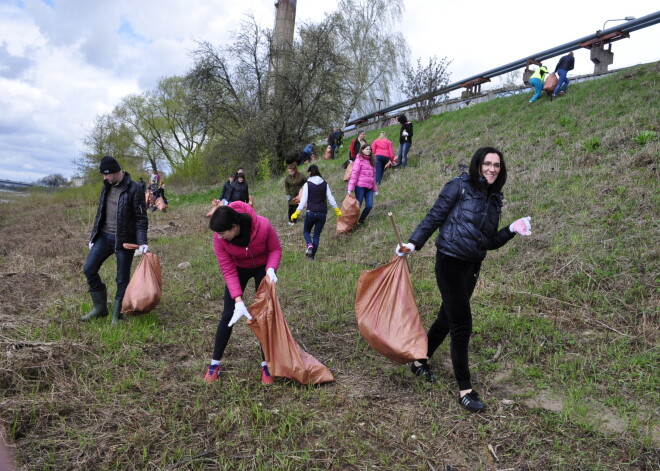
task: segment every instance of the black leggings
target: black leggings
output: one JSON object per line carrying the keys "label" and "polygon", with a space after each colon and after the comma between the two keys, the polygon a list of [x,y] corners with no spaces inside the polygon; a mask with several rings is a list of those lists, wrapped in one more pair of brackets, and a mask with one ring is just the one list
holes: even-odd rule
{"label": "black leggings", "polygon": [[428,332],[428,356],[431,357],[435,351],[441,344],[449,333],[451,341],[450,351],[454,373],[460,390],[472,389],[468,359],[468,347],[472,329],[472,317],[470,305],[470,299],[476,285],[480,269],[481,262],[467,262],[437,252],[435,269],[436,279],[442,298],[442,302],[437,318]]}
{"label": "black leggings", "polygon": [[[220,360],[228,343],[233,327],[229,327],[228,324],[233,316],[235,305],[235,301],[230,295],[228,287],[225,287],[224,300],[224,306],[223,313],[218,325],[215,338],[214,350],[212,360]],[[254,278],[255,284],[255,291],[257,290],[261,282],[266,275],[266,266],[262,266],[254,268],[243,268],[237,267],[237,272],[240,284],[242,290],[244,291],[250,278]]]}

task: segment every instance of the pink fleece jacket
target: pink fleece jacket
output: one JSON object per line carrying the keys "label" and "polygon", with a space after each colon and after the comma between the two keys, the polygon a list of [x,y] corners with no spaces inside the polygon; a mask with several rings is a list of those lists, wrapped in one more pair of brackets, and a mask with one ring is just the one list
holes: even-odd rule
{"label": "pink fleece jacket", "polygon": [[243,202],[231,202],[229,206],[240,213],[245,213],[251,216],[252,222],[250,241],[246,247],[240,247],[222,239],[214,231],[213,238],[214,249],[222,273],[232,299],[243,295],[237,272],[237,267],[246,268],[255,268],[264,265],[277,271],[282,255],[282,248],[277,233],[267,218],[257,215],[251,206]]}
{"label": "pink fleece jacket", "polygon": [[378,190],[375,180],[375,169],[371,164],[369,159],[364,157],[363,154],[359,153],[354,162],[347,189],[349,191],[354,191],[355,186],[371,189],[376,193]]}
{"label": "pink fleece jacket", "polygon": [[395,155],[394,154],[393,145],[391,141],[385,138],[381,139],[379,138],[374,140],[372,144],[372,151],[374,155],[381,155],[389,158],[393,163]]}

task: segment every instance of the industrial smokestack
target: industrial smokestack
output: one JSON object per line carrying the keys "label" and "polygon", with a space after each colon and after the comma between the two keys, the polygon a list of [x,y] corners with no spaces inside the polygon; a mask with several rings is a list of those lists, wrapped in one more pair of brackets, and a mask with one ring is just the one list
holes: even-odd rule
{"label": "industrial smokestack", "polygon": [[276,13],[273,42],[275,50],[282,50],[290,47],[293,43],[297,0],[280,0],[275,3]]}

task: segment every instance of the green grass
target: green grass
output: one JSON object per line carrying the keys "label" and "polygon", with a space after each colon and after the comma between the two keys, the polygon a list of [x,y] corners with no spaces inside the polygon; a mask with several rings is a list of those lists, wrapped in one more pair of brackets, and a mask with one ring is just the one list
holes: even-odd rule
{"label": "green grass", "polygon": [[[525,95],[502,98],[416,122],[409,169],[387,173],[367,226],[345,237],[334,234],[334,215],[329,215],[315,263],[305,261],[301,224],[288,227],[282,179],[249,183],[259,213],[271,219],[285,247],[277,287],[284,313],[297,342],[332,370],[337,382],[313,388],[280,379],[266,389],[259,382],[260,351],[252,332],[239,322],[227,350],[219,384],[205,385],[201,379],[213,347],[213,337],[222,308],[224,285],[213,251],[205,213],[222,186],[187,191],[168,187],[169,212],[150,214],[150,246],[162,262],[164,297],[156,310],[113,328],[107,319],[82,325],[76,320],[91,307],[82,273],[88,235],[96,209],[99,187],[36,195],[9,206],[0,206],[0,344],[0,419],[19,463],[26,469],[266,469],[442,469],[445,464],[460,469],[490,469],[489,444],[497,451],[497,469],[654,470],[658,462],[658,259],[658,154],[658,62],[581,84],[572,84],[567,95],[551,102],[544,97],[531,107]],[[522,216],[532,216],[533,236],[515,239],[485,259],[472,303],[474,330],[470,351],[474,384],[489,405],[485,415],[469,415],[458,406],[447,341],[431,360],[440,380],[434,385],[419,382],[405,365],[393,364],[371,350],[358,332],[353,307],[358,274],[391,260],[396,242],[387,214],[392,211],[404,239],[414,230],[447,181],[458,174],[477,148],[488,144],[503,149],[509,171],[502,225]],[[434,275],[434,250],[432,242],[408,259],[417,302],[425,327],[434,321],[440,302]],[[339,202],[344,197],[342,159],[317,162]],[[115,263],[111,257],[100,271],[113,296]],[[383,129],[394,143],[398,138],[398,125]],[[255,289],[248,287],[245,302],[251,302]],[[380,129],[366,134],[373,141]]]}

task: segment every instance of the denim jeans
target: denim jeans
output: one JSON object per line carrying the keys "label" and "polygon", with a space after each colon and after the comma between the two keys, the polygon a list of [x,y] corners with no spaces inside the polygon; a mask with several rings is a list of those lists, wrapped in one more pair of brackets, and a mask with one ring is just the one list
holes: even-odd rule
{"label": "denim jeans", "polygon": [[[233,328],[228,326],[234,312],[235,306],[235,300],[231,296],[228,287],[225,286],[222,316],[217,326],[212,360],[221,360],[231,335]],[[250,278],[254,278],[256,292],[261,282],[266,275],[266,268],[265,265],[256,268],[246,268],[236,267],[240,285],[244,291]]]}
{"label": "denim jeans", "polygon": [[568,80],[567,75],[568,71],[563,69],[558,69],[557,73],[558,75],[558,83],[553,93],[555,95],[557,95],[560,91],[565,92],[569,83],[569,78]]}
{"label": "denim jeans", "polygon": [[372,189],[356,186],[354,190],[355,190],[355,196],[361,207],[363,200],[365,200],[365,208],[362,212],[358,221],[359,223],[363,223],[366,218],[370,212],[373,206],[374,200],[374,192]]}
{"label": "denim jeans", "polygon": [[135,251],[121,249],[115,250],[115,235],[111,234],[101,233],[95,240],[86,260],[83,269],[86,277],[90,292],[100,291],[105,289],[105,285],[102,281],[98,273],[102,265],[112,254],[116,255],[117,270],[116,283],[117,285],[116,300],[122,300],[130,279],[130,274],[131,266]]}
{"label": "denim jeans", "polygon": [[[303,232],[303,236],[307,245],[312,244],[313,248],[311,256],[313,258],[317,251],[320,239],[320,235],[326,222],[327,212],[313,212],[307,211],[304,223]],[[312,226],[314,228],[313,239],[311,234]]]}
{"label": "denim jeans", "polygon": [[380,155],[376,155],[376,183],[380,185],[385,169],[385,167],[390,160],[388,157]]}
{"label": "denim jeans", "polygon": [[442,298],[442,302],[437,318],[428,331],[428,354],[430,358],[449,333],[451,339],[450,350],[454,374],[460,390],[472,389],[468,359],[468,347],[472,329],[472,317],[470,303],[470,299],[475,288],[482,262],[467,262],[437,252],[435,269],[436,279]]}
{"label": "denim jeans", "polygon": [[407,165],[408,161],[408,153],[411,146],[411,141],[407,141],[399,145],[398,153],[399,167],[404,169]]}
{"label": "denim jeans", "polygon": [[543,90],[543,83],[540,79],[536,78],[532,78],[529,82],[534,88],[536,92],[534,96],[530,99],[530,102],[535,102],[540,96]]}

